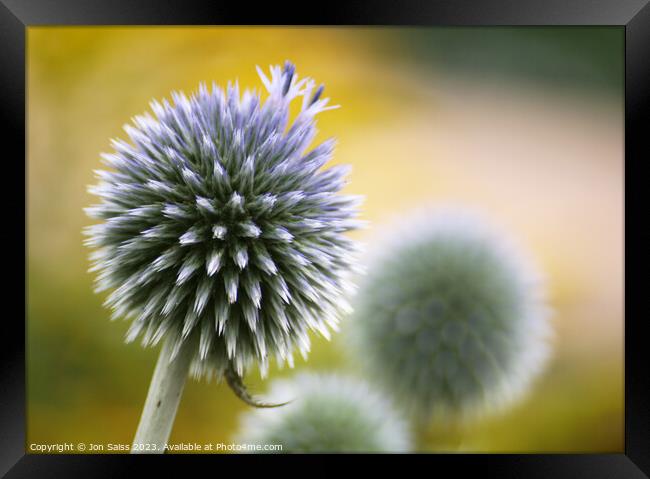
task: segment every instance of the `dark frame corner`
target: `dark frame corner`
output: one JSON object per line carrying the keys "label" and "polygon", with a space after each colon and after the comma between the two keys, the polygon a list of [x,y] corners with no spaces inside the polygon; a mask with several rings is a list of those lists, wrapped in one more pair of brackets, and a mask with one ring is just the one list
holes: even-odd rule
{"label": "dark frame corner", "polygon": [[[277,5],[249,9],[203,0],[114,0],[109,2],[98,0],[0,0],[0,114],[7,143],[14,145],[17,158],[25,155],[25,63],[26,27],[39,25],[250,24],[446,25],[451,26],[487,25],[603,25],[622,26],[625,30],[625,208],[626,230],[634,227],[633,215],[636,209],[643,214],[643,164],[650,154],[650,0],[446,0],[358,1],[336,6],[329,4],[310,13],[301,8],[301,18],[295,18]],[[625,450],[624,454],[584,455],[450,455],[374,456],[377,465],[388,459],[440,464],[477,472],[489,470],[499,477],[634,478],[650,477],[650,376],[645,368],[650,362],[650,349],[644,343],[641,299],[643,283],[626,281],[625,382]],[[0,473],[12,477],[63,477],[80,474],[96,477],[116,477],[140,469],[150,473],[153,462],[146,459],[134,459],[130,456],[65,456],[25,455],[25,330],[21,323],[10,340],[3,343],[0,379]],[[647,238],[638,234],[625,235],[626,280],[647,271],[640,248]],[[220,456],[231,463],[288,460],[277,456],[264,459],[258,456]],[[22,250],[26,256],[25,242],[16,235],[5,235],[5,240],[16,243],[13,251]],[[346,456],[318,460],[320,467],[337,466],[338,461],[352,459]],[[6,161],[15,165],[17,176],[24,179],[15,185],[25,186],[25,163]],[[16,224],[25,224],[25,210],[11,204]],[[173,457],[167,456],[155,463],[170,466]],[[290,460],[305,461],[309,458],[294,456]],[[20,298],[17,292],[9,297]]]}

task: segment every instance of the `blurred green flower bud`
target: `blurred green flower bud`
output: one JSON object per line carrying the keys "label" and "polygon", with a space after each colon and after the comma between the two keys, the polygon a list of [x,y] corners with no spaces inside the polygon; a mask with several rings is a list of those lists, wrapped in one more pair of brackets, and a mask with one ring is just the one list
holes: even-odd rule
{"label": "blurred green flower bud", "polygon": [[283,446],[282,452],[404,452],[410,449],[410,434],[405,423],[395,411],[389,402],[363,382],[335,375],[303,374],[289,380],[278,380],[273,383],[269,394],[272,401],[294,400],[280,409],[259,409],[248,412],[243,417],[237,442],[249,444],[278,444]]}
{"label": "blurred green flower bud", "polygon": [[467,417],[504,407],[519,397],[542,369],[548,354],[548,311],[542,298],[538,277],[514,245],[492,230],[477,217],[464,211],[447,210],[435,212],[424,212],[392,226],[385,240],[376,245],[377,254],[370,258],[368,275],[360,289],[354,306],[356,311],[350,322],[352,351],[368,374],[390,391],[409,412],[419,417],[443,419]]}

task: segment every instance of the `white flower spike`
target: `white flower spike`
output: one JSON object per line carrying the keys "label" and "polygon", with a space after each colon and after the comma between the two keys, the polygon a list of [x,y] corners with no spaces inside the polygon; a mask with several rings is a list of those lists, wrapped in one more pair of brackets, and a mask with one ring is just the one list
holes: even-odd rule
{"label": "white flower spike", "polygon": [[[258,94],[248,91],[240,95],[238,85],[229,85],[225,91],[214,84],[210,91],[204,84],[189,98],[181,93],[172,93],[173,103],[152,101],[150,113],[137,117],[125,129],[132,142],[111,141],[115,152],[101,156],[111,170],[97,172],[99,184],[89,189],[102,200],[85,211],[100,222],[85,229],[86,244],[93,249],[91,270],[97,272],[97,291],[110,290],[106,304],[113,310],[113,316],[133,319],[126,340],[140,338],[145,347],[163,341],[172,343],[169,361],[173,361],[184,346],[191,349],[191,372],[196,376],[226,378],[243,399],[253,403],[241,384],[241,376],[254,365],[265,375],[272,357],[292,365],[294,349],[306,356],[309,349],[308,331],[315,330],[327,335],[335,326],[346,279],[355,264],[354,243],[344,234],[357,226],[350,221],[357,215],[358,198],[337,194],[345,182],[345,171],[338,167],[321,169],[332,157],[334,142],[330,140],[307,150],[316,134],[314,115],[331,108],[310,79],[299,80],[290,62],[272,67],[270,79],[258,69],[269,96],[264,102]],[[292,123],[288,111],[293,100],[302,97],[302,107]]]}

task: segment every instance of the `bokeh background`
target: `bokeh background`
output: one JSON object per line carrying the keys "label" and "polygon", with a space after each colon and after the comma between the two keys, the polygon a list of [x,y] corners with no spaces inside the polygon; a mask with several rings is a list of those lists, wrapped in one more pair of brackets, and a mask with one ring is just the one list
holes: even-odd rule
{"label": "bokeh background", "polygon": [[[168,97],[171,90],[193,91],[201,81],[221,83],[238,78],[242,87],[262,87],[253,68],[292,59],[300,73],[325,83],[327,96],[343,108],[319,116],[319,139],[335,136],[339,139],[335,162],[354,165],[348,192],[367,195],[363,215],[374,227],[355,235],[368,244],[384,222],[423,204],[453,203],[477,209],[521,241],[546,275],[555,331],[554,356],[548,368],[525,399],[506,412],[455,431],[455,450],[499,452],[621,452],[623,441],[623,29],[617,28],[204,28],[29,27],[27,39],[28,83],[28,258],[27,381],[28,443],[94,442],[131,444],[158,352],[123,343],[126,322],[109,322],[102,296],[94,295],[81,230],[89,221],[81,210],[94,201],[87,191],[100,155],[133,115],[146,111],[150,99]],[[244,406],[225,386],[188,381],[170,442],[230,442]],[[336,336],[330,343],[315,336],[310,361],[298,360],[296,369],[355,371],[343,351],[345,341]],[[419,438],[419,451],[445,450],[443,434],[434,427]],[[246,378],[253,391],[263,392],[266,386],[256,373]],[[290,375],[293,371],[272,369],[271,378]]]}

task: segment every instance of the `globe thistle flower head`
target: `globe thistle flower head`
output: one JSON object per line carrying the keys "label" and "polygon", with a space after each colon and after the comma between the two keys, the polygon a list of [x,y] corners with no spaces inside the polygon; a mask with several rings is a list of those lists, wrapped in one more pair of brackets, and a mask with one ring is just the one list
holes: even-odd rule
{"label": "globe thistle flower head", "polygon": [[279,401],[294,398],[288,405],[280,409],[268,410],[259,409],[243,414],[236,442],[244,444],[281,444],[284,452],[407,452],[411,446],[411,438],[406,423],[395,410],[392,404],[371,388],[364,382],[332,374],[314,374],[302,373],[291,379],[276,380],[272,384],[269,397]]}
{"label": "globe thistle flower head", "polygon": [[470,419],[505,407],[519,397],[542,369],[548,354],[549,325],[547,308],[542,295],[539,276],[514,244],[486,225],[478,216],[461,209],[448,209],[437,211],[423,211],[391,226],[390,233],[377,246],[374,256],[370,256],[368,273],[356,299],[355,312],[350,322],[350,345],[366,371],[399,399],[399,403],[417,417],[442,421]]}
{"label": "globe thistle flower head", "polygon": [[[346,290],[350,288],[347,278],[355,263],[355,244],[344,234],[358,226],[355,218],[360,198],[340,195],[349,168],[343,165],[322,169],[332,156],[334,143],[331,139],[307,150],[316,133],[315,115],[333,108],[310,78],[299,80],[293,64],[272,67],[270,77],[257,68],[268,95],[264,102],[256,91],[240,93],[237,83],[224,90],[213,84],[211,91],[204,84],[189,98],[181,93],[172,93],[173,103],[152,101],[150,113],[138,116],[124,129],[132,141],[113,140],[114,153],[101,155],[111,171],[96,171],[100,183],[88,189],[102,200],[85,211],[102,222],[86,228],[87,245],[93,248],[91,271],[97,271],[97,291],[112,290],[105,304],[113,310],[113,318],[124,317],[132,320],[127,337],[128,342],[140,337],[147,347],[167,337],[175,343],[175,353],[186,340],[198,344],[191,369],[195,376],[222,377],[227,370],[240,377],[255,363],[265,376],[271,356],[292,366],[294,349],[306,356],[310,346],[309,332],[314,330],[327,337],[336,326]],[[295,120],[289,122],[289,108],[294,100],[303,100]]]}

